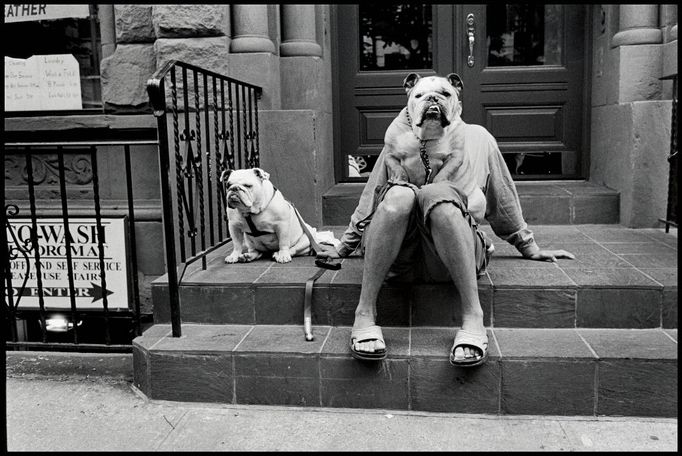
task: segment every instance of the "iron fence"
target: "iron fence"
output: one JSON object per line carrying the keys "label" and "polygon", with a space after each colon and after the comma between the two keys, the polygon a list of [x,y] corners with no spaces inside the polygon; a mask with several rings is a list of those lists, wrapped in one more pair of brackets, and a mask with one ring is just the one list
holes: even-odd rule
{"label": "iron fence", "polygon": [[[8,161],[18,169],[23,185],[8,187],[5,177],[6,202],[1,218],[3,285],[0,289],[4,304],[5,344],[10,349],[66,350],[128,352],[132,350],[132,339],[141,334],[142,315],[140,309],[136,231],[135,195],[131,159],[131,147],[157,145],[157,140],[142,140],[68,141],[16,141],[4,143],[3,171]],[[103,208],[101,190],[101,167],[98,161],[98,147],[107,147],[123,169],[121,175],[125,177],[125,200],[120,206]],[[123,251],[119,258],[123,263],[114,263],[110,257],[114,242],[118,242]],[[107,241],[109,224],[115,224],[124,235]],[[111,286],[120,279],[126,282],[120,285],[123,296],[112,296]],[[122,273],[115,275],[112,271],[113,264]],[[83,276],[90,285],[83,287]],[[67,167],[64,160],[69,160],[73,166]],[[54,205],[57,192],[59,206]]]}
{"label": "iron fence", "polygon": [[230,241],[225,210],[225,192],[220,183],[220,176],[223,170],[260,166],[258,101],[263,91],[260,87],[233,79],[180,61],[170,61],[147,82],[148,96],[158,122],[159,154],[165,247],[172,333],[174,337],[181,337],[181,324],[179,286],[189,265],[200,260],[202,269],[206,269],[206,256]]}

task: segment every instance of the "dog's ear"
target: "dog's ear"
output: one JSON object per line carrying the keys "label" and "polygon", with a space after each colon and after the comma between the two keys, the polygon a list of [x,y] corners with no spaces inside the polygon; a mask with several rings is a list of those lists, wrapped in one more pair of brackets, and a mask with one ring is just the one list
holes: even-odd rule
{"label": "dog's ear", "polygon": [[270,174],[262,169],[260,168],[253,168],[253,170],[256,176],[262,180],[268,180],[270,176]]}
{"label": "dog's ear", "polygon": [[449,73],[446,77],[449,82],[454,86],[457,91],[460,98],[463,90],[463,83],[461,78],[458,74],[454,73]]}
{"label": "dog's ear", "polygon": [[233,170],[229,169],[224,169],[226,170],[223,170],[220,176],[220,182],[226,185],[229,178]]}
{"label": "dog's ear", "polygon": [[409,73],[405,78],[403,82],[403,86],[405,90],[408,94],[421,77],[418,74],[414,73]]}

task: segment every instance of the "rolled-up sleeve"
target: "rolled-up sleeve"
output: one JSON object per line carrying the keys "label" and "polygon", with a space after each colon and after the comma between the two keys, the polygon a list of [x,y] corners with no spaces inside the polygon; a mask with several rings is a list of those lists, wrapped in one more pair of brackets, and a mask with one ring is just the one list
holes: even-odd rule
{"label": "rolled-up sleeve", "polygon": [[488,134],[488,142],[487,146],[489,174],[487,187],[485,192],[486,196],[486,218],[497,236],[515,246],[520,253],[525,256],[528,251],[537,248],[532,231],[528,227],[523,217],[519,199],[513,180],[493,135]]}

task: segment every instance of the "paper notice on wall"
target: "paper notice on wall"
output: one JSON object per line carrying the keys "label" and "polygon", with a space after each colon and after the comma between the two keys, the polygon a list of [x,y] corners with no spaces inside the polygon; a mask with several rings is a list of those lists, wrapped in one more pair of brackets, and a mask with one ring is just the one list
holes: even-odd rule
{"label": "paper notice on wall", "polygon": [[24,60],[5,56],[5,111],[63,110],[82,109],[82,102],[80,80],[80,71],[78,62],[72,54],[58,54],[56,55],[37,55]]}

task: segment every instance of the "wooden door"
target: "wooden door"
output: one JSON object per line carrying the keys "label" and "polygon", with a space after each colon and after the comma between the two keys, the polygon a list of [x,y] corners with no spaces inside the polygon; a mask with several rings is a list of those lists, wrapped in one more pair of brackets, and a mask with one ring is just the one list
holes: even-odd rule
{"label": "wooden door", "polygon": [[[495,136],[515,179],[558,179],[582,177],[584,140],[583,114],[585,90],[585,5],[494,4],[484,5],[417,5],[369,4],[365,5],[339,5],[336,10],[336,55],[335,166],[337,181],[364,181],[381,149],[386,128],[407,102],[401,82],[410,71],[424,76],[454,72],[461,75],[464,83],[463,118],[466,122],[483,125]],[[354,168],[360,168],[360,177],[355,177]],[[349,155],[357,163],[349,167]]]}

